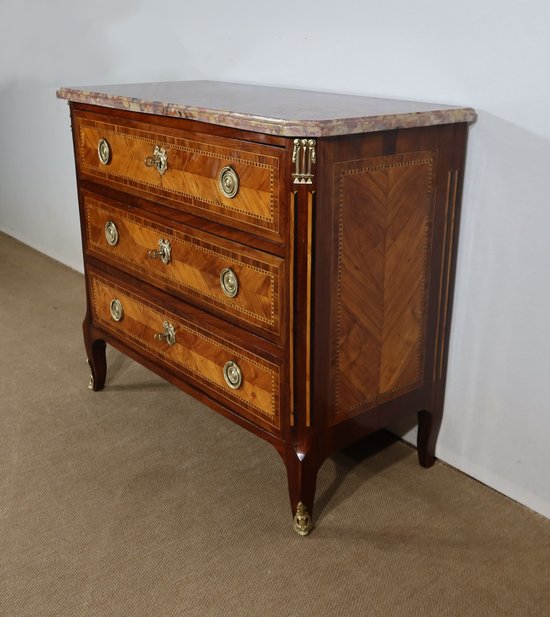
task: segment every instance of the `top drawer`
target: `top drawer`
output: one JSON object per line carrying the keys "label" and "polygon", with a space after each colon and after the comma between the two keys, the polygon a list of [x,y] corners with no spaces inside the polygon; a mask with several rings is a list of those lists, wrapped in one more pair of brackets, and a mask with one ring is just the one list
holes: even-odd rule
{"label": "top drawer", "polygon": [[200,134],[162,126],[76,111],[74,117],[74,128],[77,162],[80,173],[125,191],[151,198],[171,206],[275,241],[284,242],[285,223],[280,205],[282,159],[285,152],[284,148],[217,136]]}

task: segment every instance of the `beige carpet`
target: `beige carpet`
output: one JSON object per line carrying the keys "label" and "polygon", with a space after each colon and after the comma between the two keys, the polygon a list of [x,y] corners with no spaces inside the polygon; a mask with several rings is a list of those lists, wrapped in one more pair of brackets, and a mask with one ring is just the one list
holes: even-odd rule
{"label": "beige carpet", "polygon": [[72,617],[347,616],[486,616],[535,617],[550,616],[550,522],[440,463],[428,471],[418,467],[414,450],[383,433],[329,459],[320,471],[316,504],[316,530],[305,540],[292,533],[284,467],[276,451],[110,348],[107,389],[99,394],[87,390],[88,373],[80,330],[84,309],[82,276],[0,234],[0,617]]}

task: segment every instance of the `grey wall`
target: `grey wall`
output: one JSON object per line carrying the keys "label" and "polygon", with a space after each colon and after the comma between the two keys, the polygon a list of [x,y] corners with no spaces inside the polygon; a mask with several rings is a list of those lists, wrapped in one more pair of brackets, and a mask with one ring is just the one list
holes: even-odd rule
{"label": "grey wall", "polygon": [[[545,0],[510,1],[389,0],[385,2],[280,0],[276,4],[247,1],[190,3],[166,0],[161,3],[94,0],[82,3],[71,0],[39,1],[5,0],[0,5],[0,124],[0,229],[76,269],[82,267],[67,103],[54,99],[56,86],[178,79],[218,79],[471,105],[479,110],[479,120],[470,134],[445,417],[437,453],[442,459],[543,514],[550,516],[549,450],[550,420],[550,330],[549,245],[550,213],[546,176],[550,167],[550,4]],[[405,427],[407,438],[415,436]]]}

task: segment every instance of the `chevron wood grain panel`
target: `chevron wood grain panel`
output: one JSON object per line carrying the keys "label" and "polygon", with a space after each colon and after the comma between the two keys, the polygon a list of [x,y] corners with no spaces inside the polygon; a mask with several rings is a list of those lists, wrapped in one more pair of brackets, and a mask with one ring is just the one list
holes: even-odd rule
{"label": "chevron wood grain panel", "polygon": [[[240,347],[233,345],[209,332],[204,332],[198,325],[155,305],[127,286],[113,283],[95,272],[89,272],[92,316],[98,325],[120,339],[127,345],[137,350],[184,375],[194,384],[211,393],[219,400],[225,400],[230,407],[259,424],[275,429],[280,429],[280,367]],[[225,382],[223,375],[224,364],[229,361],[237,362],[242,372],[243,380],[239,389],[231,389]],[[165,342],[155,340],[155,333],[162,333],[164,320],[173,325],[176,332],[176,342],[172,347]],[[119,321],[114,321],[110,313],[110,302],[117,298],[123,306],[123,318]]]}
{"label": "chevron wood grain panel", "polygon": [[[260,330],[280,335],[285,313],[284,300],[284,260],[266,253],[240,245],[189,227],[178,229],[159,224],[107,199],[97,197],[91,193],[83,192],[83,207],[85,223],[87,251],[101,258],[110,260],[115,266],[124,268],[131,273],[184,297],[216,309]],[[229,267],[234,271],[239,281],[238,294],[233,299],[224,294],[220,285],[220,272]],[[148,250],[157,249],[160,238],[169,241],[171,248],[171,258],[168,264],[148,257]],[[105,226],[108,221],[114,222],[118,231],[118,242],[113,246],[108,243],[105,236]]]}
{"label": "chevron wood grain panel", "polygon": [[434,155],[429,151],[408,154],[377,157],[335,164],[334,169],[335,202],[338,206],[338,235],[336,343],[336,387],[333,423],[362,412],[384,400],[421,385],[423,376],[423,349],[427,304],[427,258],[433,213],[432,176]]}
{"label": "chevron wood grain panel", "polygon": [[[135,122],[130,126],[120,123],[102,121],[91,115],[76,115],[77,162],[82,173],[124,190],[135,190],[154,198],[165,197],[172,207],[189,211],[211,218],[224,217],[229,225],[258,231],[263,230],[279,236],[282,230],[279,196],[281,148],[262,144],[245,143],[232,139],[194,134],[192,139],[183,137],[167,128],[153,127]],[[239,175],[239,190],[233,198],[226,197],[219,187],[219,172],[229,164]],[[161,176],[154,167],[145,166],[145,159],[152,156],[156,144],[166,149],[168,165],[166,172]],[[107,139],[112,154],[108,165],[103,165],[99,160],[97,150],[99,139]]]}

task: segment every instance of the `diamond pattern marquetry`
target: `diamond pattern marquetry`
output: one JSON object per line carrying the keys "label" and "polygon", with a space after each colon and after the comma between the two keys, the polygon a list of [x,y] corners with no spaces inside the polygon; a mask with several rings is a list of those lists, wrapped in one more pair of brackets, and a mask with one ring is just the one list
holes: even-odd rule
{"label": "diamond pattern marquetry", "polygon": [[433,152],[420,152],[411,154],[377,157],[335,164],[335,201],[339,209],[338,262],[337,284],[336,389],[332,421],[336,422],[360,413],[386,399],[420,385],[423,377],[422,353],[425,331],[427,295],[427,257],[432,217],[432,186]]}
{"label": "diamond pattern marquetry", "polygon": [[[194,384],[222,400],[226,400],[241,414],[270,429],[278,430],[280,426],[280,367],[255,354],[227,341],[211,331],[206,332],[198,325],[151,302],[128,287],[111,282],[96,272],[89,271],[91,308],[94,319],[103,328],[130,346],[155,359],[163,365],[185,376]],[[237,363],[242,373],[242,383],[238,389],[229,388],[223,376],[223,367],[228,361]],[[175,342],[172,346],[158,339],[158,334],[163,332],[164,321],[174,329]],[[110,312],[110,303],[116,298],[123,307],[123,317],[115,322]]]}
{"label": "diamond pattern marquetry", "polygon": [[[260,330],[280,335],[281,313],[283,309],[283,289],[284,263],[282,259],[250,248],[239,245],[189,227],[179,230],[163,225],[156,224],[151,220],[132,213],[104,198],[100,200],[87,193],[83,193],[84,214],[87,252],[112,261],[116,266],[190,300],[218,310]],[[220,273],[227,267],[232,267],[239,282],[239,289],[235,297],[227,297],[220,285]],[[158,247],[159,238],[167,241],[172,249],[169,264],[148,257],[150,250]],[[111,221],[117,228],[119,235],[116,245],[112,246],[106,241],[104,229],[107,221]]]}
{"label": "diamond pattern marquetry", "polygon": [[[231,226],[279,238],[281,233],[281,212],[279,204],[279,170],[283,149],[266,145],[246,144],[238,140],[193,134],[193,138],[187,138],[187,133],[158,127],[153,129],[136,121],[130,125],[122,121],[102,122],[94,116],[81,114],[75,117],[75,127],[77,164],[82,173],[97,181],[104,182],[116,188],[164,202],[172,207],[217,220],[222,219]],[[238,178],[238,190],[230,197],[220,187],[220,174],[229,166]],[[166,154],[167,170],[160,174],[152,163],[155,147],[162,148]],[[103,163],[98,155],[99,142],[107,142],[111,153]]]}

